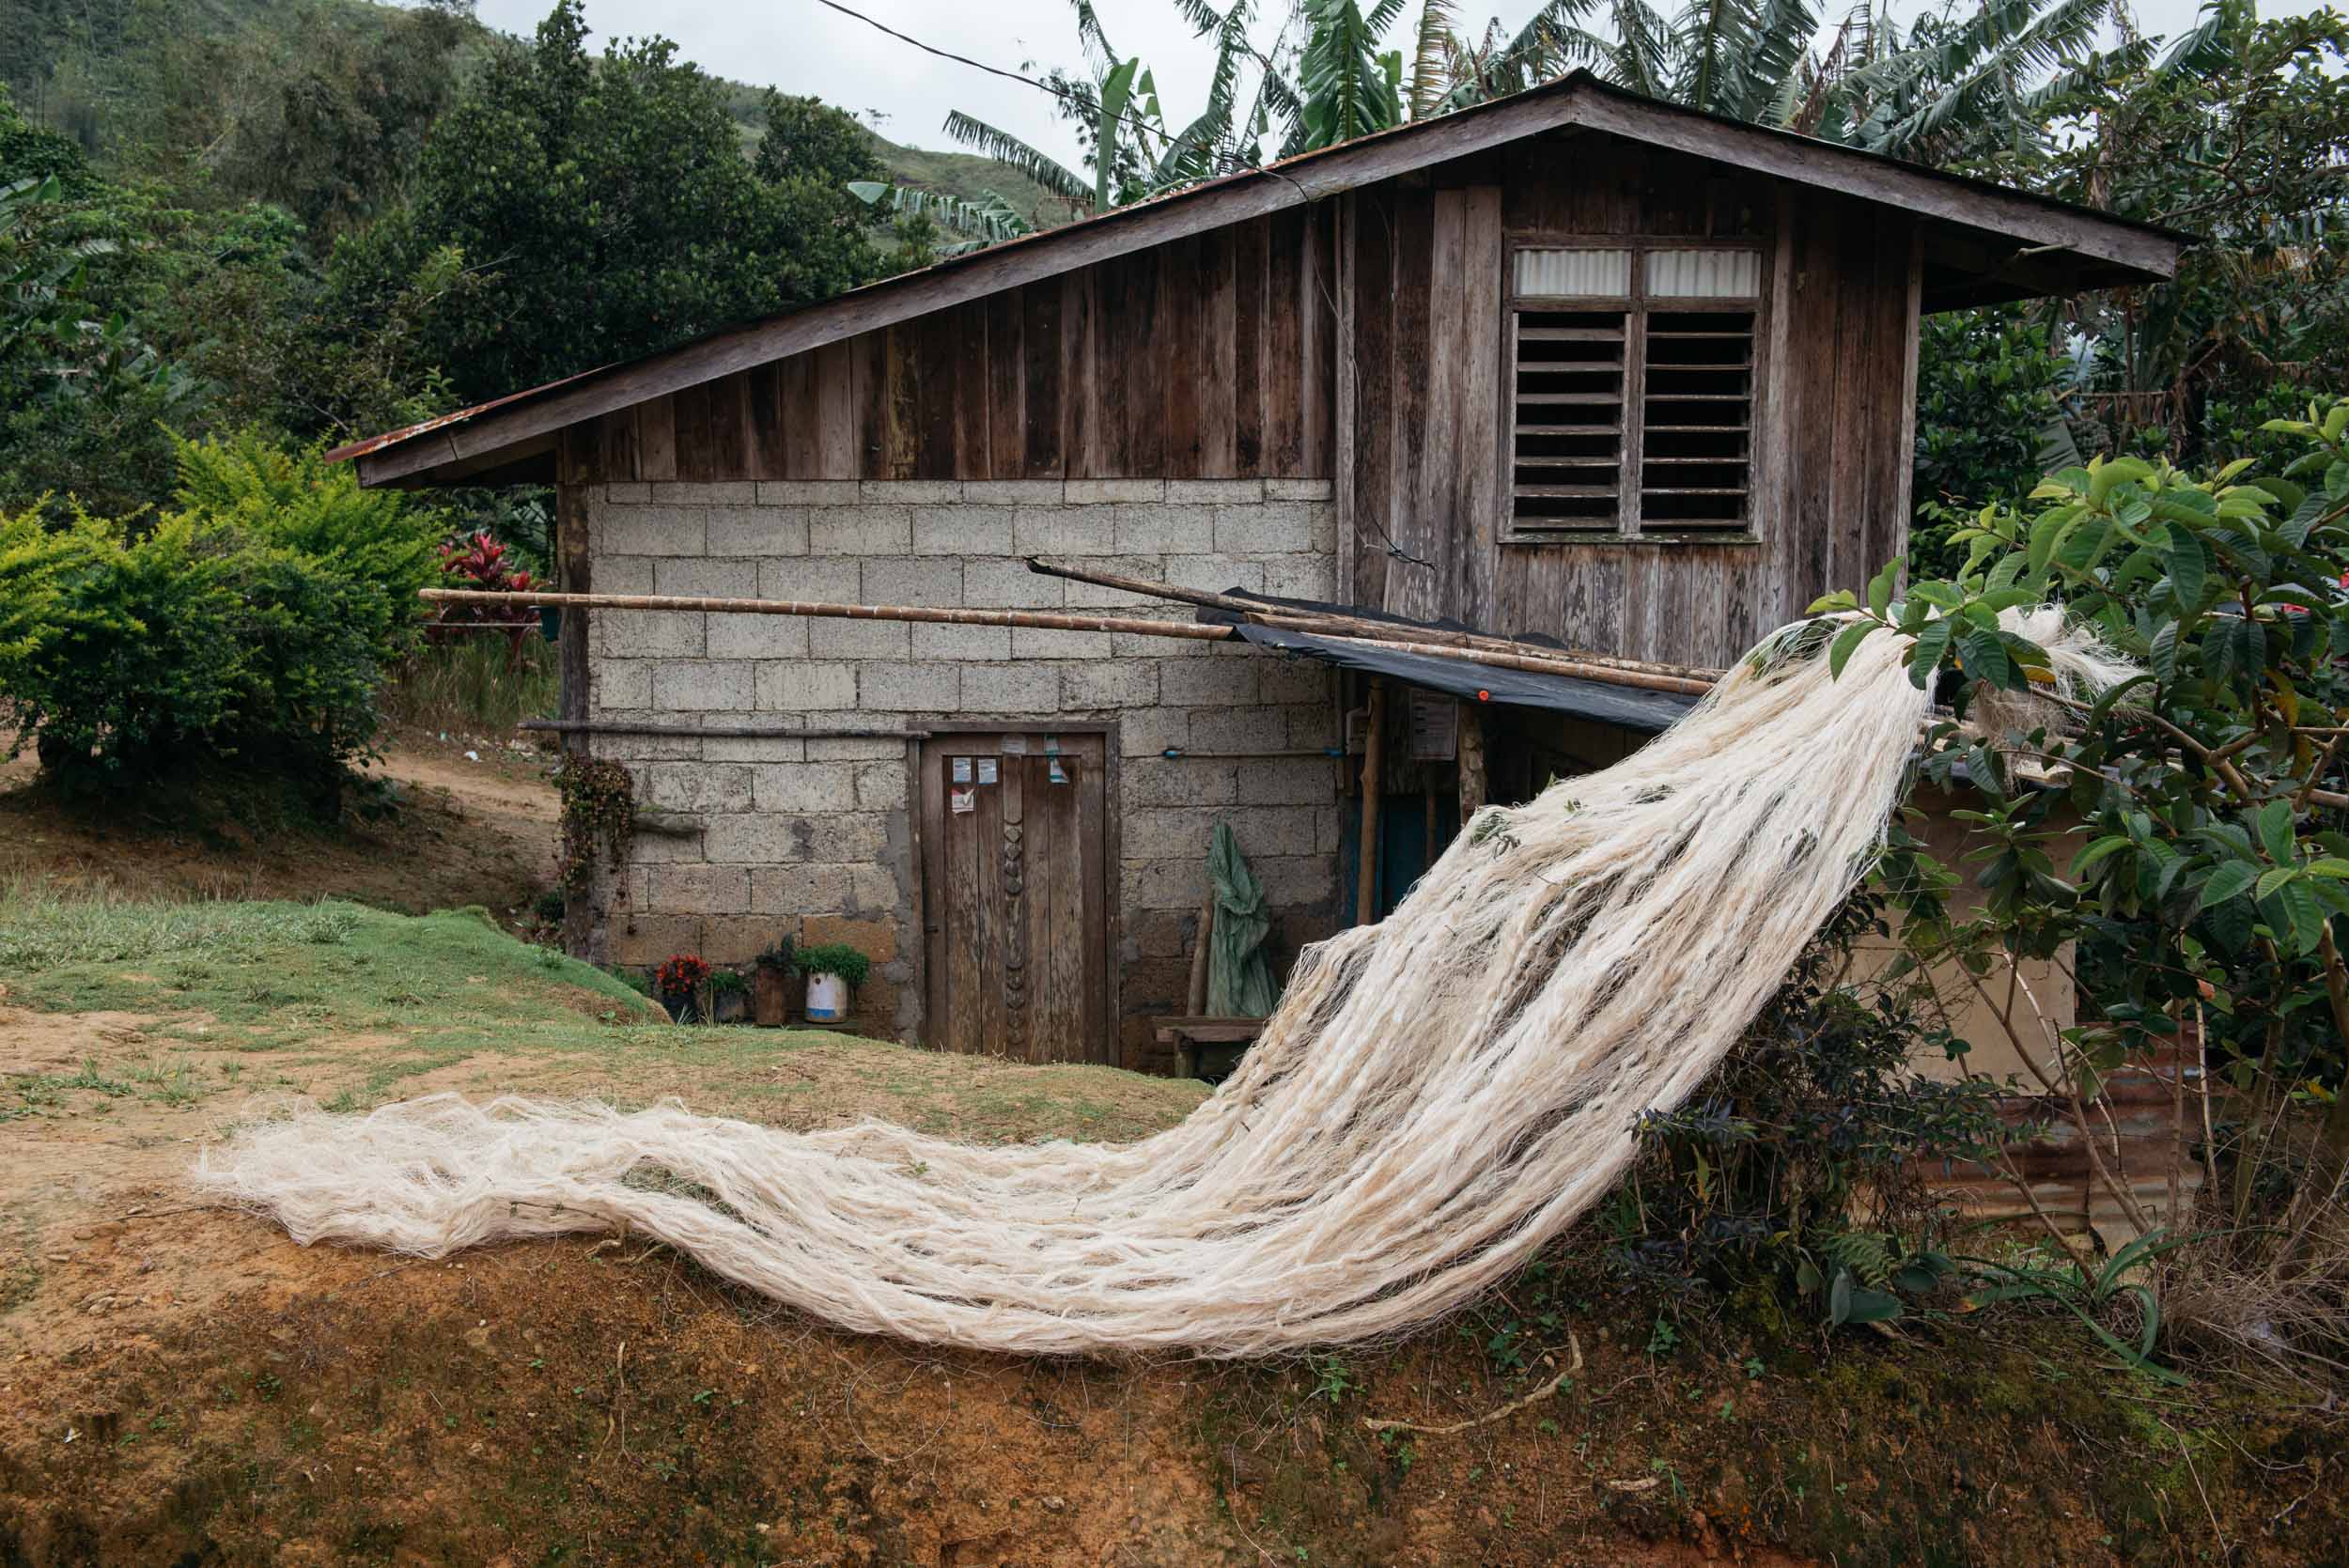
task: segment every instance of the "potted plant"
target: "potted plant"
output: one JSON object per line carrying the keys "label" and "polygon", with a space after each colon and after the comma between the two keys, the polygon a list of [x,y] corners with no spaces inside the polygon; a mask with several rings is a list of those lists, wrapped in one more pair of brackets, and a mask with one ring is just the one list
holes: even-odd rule
{"label": "potted plant", "polygon": [[863,983],[869,971],[869,958],[853,945],[834,942],[799,948],[793,955],[794,969],[807,979],[805,1017],[810,1023],[840,1022],[848,1016],[849,992]]}
{"label": "potted plant", "polygon": [[786,1022],[789,1012],[788,982],[793,971],[793,939],[788,934],[754,956],[753,975],[753,1021],[760,1027],[779,1027]]}
{"label": "potted plant", "polygon": [[710,979],[712,1021],[718,1024],[731,1024],[742,1022],[749,1011],[750,995],[748,983],[739,970],[722,967],[713,970]]}
{"label": "potted plant", "polygon": [[698,997],[700,986],[710,978],[710,966],[696,954],[674,955],[659,966],[655,974],[655,987],[661,1001],[675,1021],[681,1023],[699,1021]]}

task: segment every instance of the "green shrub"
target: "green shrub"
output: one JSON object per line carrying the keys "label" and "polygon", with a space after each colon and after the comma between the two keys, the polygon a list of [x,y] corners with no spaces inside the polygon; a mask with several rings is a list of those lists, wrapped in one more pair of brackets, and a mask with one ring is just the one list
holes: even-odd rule
{"label": "green shrub", "polygon": [[36,508],[0,520],[0,585],[14,589],[0,614],[0,691],[22,746],[37,737],[43,767],[68,788],[116,790],[228,769],[248,780],[295,783],[321,809],[335,801],[348,763],[366,753],[378,727],[377,697],[388,668],[414,646],[422,614],[414,592],[435,579],[439,518],[402,496],[362,492],[350,470],[274,450],[249,437],[224,442],[179,443],[179,508],[159,519],[96,520],[77,511],[66,528],[44,528]]}
{"label": "green shrub", "polygon": [[863,952],[849,944],[834,942],[797,948],[791,955],[791,962],[797,972],[804,976],[829,973],[839,976],[851,988],[862,986],[869,973],[870,960]]}

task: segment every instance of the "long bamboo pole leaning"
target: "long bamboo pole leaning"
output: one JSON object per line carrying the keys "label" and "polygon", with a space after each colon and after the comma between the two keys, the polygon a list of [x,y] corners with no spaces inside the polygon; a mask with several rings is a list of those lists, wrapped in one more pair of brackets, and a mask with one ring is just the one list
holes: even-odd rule
{"label": "long bamboo pole leaning", "polygon": [[[983,610],[708,597],[552,593],[498,593],[475,590],[425,589],[418,596],[428,602],[523,604],[597,610],[765,614],[1016,627],[1122,633],[1222,642],[1238,636],[1236,627],[1130,617],[1017,610]],[[1682,694],[1702,695],[1710,690],[1711,682],[1688,676],[1657,675],[1577,660],[1405,642],[1330,629],[1316,625],[1312,634],[1332,641],[1384,651],[1449,659],[1496,668],[1508,668]]]}
{"label": "long bamboo pole leaning", "polygon": [[1340,613],[1299,610],[1213,591],[1198,590],[1093,568],[1057,565],[1034,556],[1026,558],[1032,572],[1225,611],[1268,627],[1322,635],[1338,634],[1487,650],[1511,655],[1556,658],[1569,661],[1694,681],[1708,686],[1726,671],[1640,660],[1579,649],[1556,648],[1485,634],[1410,625]]}

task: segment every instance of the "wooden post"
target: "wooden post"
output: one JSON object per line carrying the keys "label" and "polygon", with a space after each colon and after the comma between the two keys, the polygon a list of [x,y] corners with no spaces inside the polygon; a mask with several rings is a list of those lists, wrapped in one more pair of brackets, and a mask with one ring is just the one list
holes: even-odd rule
{"label": "wooden post", "polygon": [[[576,605],[564,608],[557,634],[559,719],[583,724],[589,713],[590,609]],[[573,596],[592,593],[591,553],[583,490],[567,483],[556,488],[555,540],[556,567],[563,591]],[[597,920],[593,900],[594,877],[591,873],[583,887],[565,889],[563,939],[565,952],[570,956],[592,960]],[[573,730],[563,735],[562,747],[568,756],[583,761],[592,753],[591,736]]]}
{"label": "wooden post", "polygon": [[1377,844],[1381,785],[1385,697],[1384,682],[1373,677],[1369,687],[1364,758],[1362,766],[1356,919],[1357,925],[1372,924],[1377,917]]}
{"label": "wooden post", "polygon": [[1486,803],[1488,788],[1488,768],[1481,713],[1475,705],[1461,703],[1460,707],[1456,751],[1457,756],[1460,826],[1464,831],[1474,813]]}
{"label": "wooden post", "polygon": [[1199,909],[1194,948],[1190,962],[1187,998],[1187,1017],[1197,1017],[1206,1014],[1209,962],[1209,942],[1213,927],[1216,905],[1214,891],[1210,889]]}

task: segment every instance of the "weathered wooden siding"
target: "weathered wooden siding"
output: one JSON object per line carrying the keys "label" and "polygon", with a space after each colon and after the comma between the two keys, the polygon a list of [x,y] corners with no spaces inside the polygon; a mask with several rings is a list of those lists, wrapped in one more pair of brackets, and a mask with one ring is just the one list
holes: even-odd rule
{"label": "weathered wooden siding", "polygon": [[1329,478],[1332,465],[1335,209],[1326,206],[1237,223],[733,374],[600,417],[592,441],[566,443],[564,479],[572,482],[658,480],[721,482],[762,479]]}
{"label": "weathered wooden siding", "polygon": [[[1341,520],[1352,516],[1352,583],[1357,602],[1415,615],[1445,614],[1506,632],[1548,632],[1579,646],[1685,663],[1723,664],[1831,586],[1859,583],[1905,546],[1917,269],[1913,226],[1901,213],[1595,134],[1531,143],[1357,193],[1345,223],[1357,405],[1350,467],[1341,478]],[[1766,252],[1765,349],[1757,380],[1751,543],[1502,543],[1503,269],[1510,238],[1532,235],[1753,238]]]}

